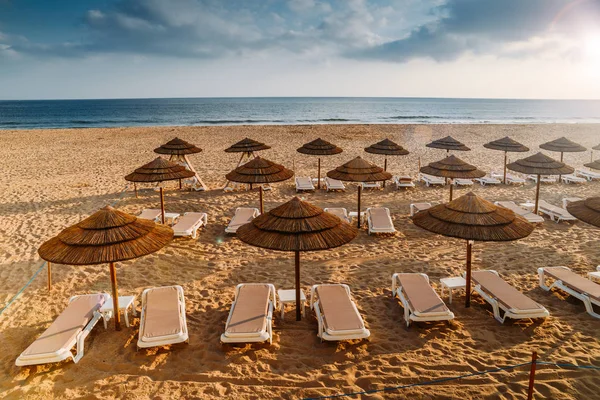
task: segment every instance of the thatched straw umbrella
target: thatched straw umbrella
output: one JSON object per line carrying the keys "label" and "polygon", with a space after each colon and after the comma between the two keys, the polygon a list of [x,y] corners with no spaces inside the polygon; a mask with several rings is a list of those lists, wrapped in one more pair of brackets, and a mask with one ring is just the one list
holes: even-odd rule
{"label": "thatched straw umbrella", "polygon": [[[190,162],[187,156],[191,154],[196,154],[202,152],[202,149],[190,143],[176,137],[168,142],[155,149],[154,152],[160,154],[170,155],[169,161],[179,162],[186,166],[186,168],[193,172],[200,185],[204,188],[205,186]],[[179,184],[180,190],[182,186],[181,178]]]}
{"label": "thatched straw umbrella", "polygon": [[[384,181],[392,178],[392,175],[381,168],[363,159],[360,156],[328,172],[327,176],[333,179],[349,182],[373,182]],[[362,186],[358,185],[358,200],[357,209],[358,213],[357,218],[357,227],[360,228],[361,224],[361,219],[360,215],[361,209],[361,200]]]}
{"label": "thatched straw umbrella", "polygon": [[263,189],[262,184],[269,183],[273,183],[287,180],[294,176],[294,172],[281,165],[260,157],[257,157],[243,165],[238,167],[226,175],[227,181],[249,184],[251,190],[253,184],[260,184],[259,189],[260,209],[261,215],[264,211],[263,194]]}
{"label": "thatched straw umbrella", "polygon": [[[539,147],[546,150],[554,152],[560,152],[561,156],[560,158],[560,162],[563,162],[563,158],[564,152],[583,152],[587,150],[584,146],[578,144],[564,137],[545,143],[541,144]],[[560,181],[560,173],[559,175],[559,183]]]}
{"label": "thatched straw umbrella", "polygon": [[[305,144],[301,147],[297,149],[297,152],[304,154],[320,156],[335,155],[343,152],[343,150],[335,145],[320,138],[314,140]],[[317,188],[320,189],[321,185],[321,159],[322,158],[318,157],[318,173]]]}
{"label": "thatched straw umbrella", "polygon": [[56,236],[42,244],[38,251],[39,256],[48,262],[48,267],[50,272],[50,263],[56,263],[66,265],[84,265],[109,264],[115,321],[115,328],[120,331],[120,320],[115,262],[125,261],[147,255],[156,252],[166,245],[173,237],[173,230],[168,226],[156,224],[152,221],[135,217],[107,206],[80,222],[65,229]]}
{"label": "thatched straw umbrella", "polygon": [[507,152],[525,152],[529,151],[529,148],[514,140],[507,136],[507,137],[490,142],[483,145],[486,148],[494,150],[504,151],[504,176],[503,183],[506,184],[507,182]]}
{"label": "thatched straw umbrella", "polygon": [[595,160],[595,161],[588,163],[587,163],[583,165],[591,169],[600,170],[600,160]]}
{"label": "thatched straw umbrella", "polygon": [[[132,182],[146,183],[159,182],[182,179],[189,178],[195,175],[195,173],[178,164],[167,160],[161,157],[157,157],[155,160],[137,169],[132,173],[125,176],[125,180]],[[161,218],[163,225],[165,222],[164,197],[163,187],[161,185],[160,188]],[[137,188],[136,190],[136,198],[137,196]]]}
{"label": "thatched straw umbrella", "polygon": [[450,150],[459,151],[470,151],[471,149],[462,143],[458,141],[450,136],[449,136],[436,140],[426,145],[426,147],[440,149],[445,149],[449,153]]}
{"label": "thatched straw umbrella", "polygon": [[[270,149],[271,147],[263,143],[254,140],[249,138],[245,138],[226,149],[224,151],[228,153],[241,153],[240,158],[236,166],[236,168],[255,157],[255,152]],[[225,190],[228,187],[230,182],[228,181],[225,186]]]}
{"label": "thatched straw umbrella", "polygon": [[600,150],[600,144],[591,148],[590,161],[593,161],[593,154],[594,150]]}
{"label": "thatched straw umbrella", "polygon": [[412,218],[414,224],[424,229],[444,236],[458,238],[467,240],[466,287],[466,298],[465,307],[470,307],[471,277],[472,249],[473,241],[512,241],[526,237],[533,231],[534,226],[510,210],[497,206],[490,202],[481,198],[471,192],[449,203],[439,205],[415,214]]}
{"label": "thatched straw umbrella", "polygon": [[507,168],[513,171],[528,174],[532,174],[537,175],[536,195],[534,211],[537,215],[538,210],[539,196],[541,180],[541,175],[549,175],[570,174],[574,172],[574,169],[561,162],[557,161],[546,155],[540,152],[536,154],[514,162],[507,165]]}
{"label": "thatched straw umbrella", "polygon": [[[467,163],[453,155],[451,155],[444,159],[430,164],[421,168],[420,172],[425,174],[452,179],[458,178],[467,179],[471,179],[480,178],[486,175],[486,173]],[[450,201],[453,201],[453,186],[451,181],[450,184]]]}
{"label": "thatched straw umbrella", "polygon": [[600,228],[600,197],[594,197],[583,200],[569,203],[567,209],[570,213],[580,220],[587,223]]}
{"label": "thatched straw umbrella", "polygon": [[[384,140],[374,144],[364,149],[367,153],[384,155],[384,171],[387,171],[387,156],[399,156],[408,155],[409,151],[405,149],[401,146],[394,142],[386,138]],[[386,181],[383,181],[383,187],[385,187]]]}
{"label": "thatched straw umbrella", "polygon": [[237,237],[244,242],[253,246],[280,251],[294,251],[295,257],[296,320],[301,320],[300,281],[300,252],[324,250],[335,248],[343,245],[354,239],[358,233],[357,229],[332,214],[325,212],[320,208],[295,198],[254,219],[249,223],[241,226],[237,231]]}

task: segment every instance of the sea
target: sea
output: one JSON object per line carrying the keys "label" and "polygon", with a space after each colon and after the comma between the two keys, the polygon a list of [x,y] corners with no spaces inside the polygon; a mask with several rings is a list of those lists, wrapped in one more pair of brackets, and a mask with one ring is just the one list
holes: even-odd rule
{"label": "sea", "polygon": [[138,99],[62,100],[44,100],[0,101],[0,129],[81,128],[96,127],[151,126],[188,126],[270,124],[436,124],[444,123],[463,124],[600,123],[600,100],[528,100],[494,99],[410,98],[278,97],[274,98],[160,98]]}

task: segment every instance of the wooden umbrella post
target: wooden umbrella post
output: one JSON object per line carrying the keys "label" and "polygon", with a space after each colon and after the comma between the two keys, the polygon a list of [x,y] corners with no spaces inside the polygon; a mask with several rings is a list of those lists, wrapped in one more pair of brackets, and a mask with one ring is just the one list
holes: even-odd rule
{"label": "wooden umbrella post", "polygon": [[321,163],[320,156],[318,159],[318,176],[317,185],[317,189],[320,189],[321,187],[321,178],[320,180],[321,174],[320,176]]}
{"label": "wooden umbrella post", "polygon": [[260,208],[260,214],[262,215],[264,212],[264,205],[263,194],[263,190],[264,190],[262,185],[260,185],[259,190]]}
{"label": "wooden umbrella post", "polygon": [[451,178],[449,181],[450,191],[450,195],[449,200],[452,201],[453,199],[453,181]]}
{"label": "wooden umbrella post", "polygon": [[528,389],[527,400],[532,400],[533,398],[534,387],[537,358],[537,352],[533,350],[532,355],[532,359],[530,369],[529,382]]}
{"label": "wooden umbrella post", "polygon": [[295,278],[296,312],[296,321],[301,321],[301,308],[300,285],[300,252],[295,250]]}
{"label": "wooden umbrella post", "polygon": [[[560,160],[561,164],[563,162],[563,158],[564,154],[563,152],[559,153],[561,154]],[[560,185],[561,181],[561,176],[563,175],[559,175],[558,178],[558,182]]]}
{"label": "wooden umbrella post", "polygon": [[47,266],[48,280],[48,289],[50,292],[52,284],[51,271],[51,262],[47,262]]}
{"label": "wooden umbrella post", "polygon": [[121,329],[119,308],[118,291],[116,275],[116,271],[114,263],[109,263],[110,272],[110,276],[112,288],[113,306],[113,312],[115,320],[115,329],[120,332]]}
{"label": "wooden umbrella post", "polygon": [[357,224],[357,228],[361,229],[361,199],[362,189],[362,185],[359,184],[358,189],[358,203]]}
{"label": "wooden umbrella post", "polygon": [[466,285],[465,289],[466,293],[465,304],[465,308],[470,308],[471,282],[471,278],[472,256],[472,246],[473,242],[469,240],[467,242],[467,253],[466,276]]}
{"label": "wooden umbrella post", "polygon": [[165,223],[165,214],[164,201],[164,197],[163,188],[164,187],[160,186],[160,195],[161,213],[161,219],[163,226]]}
{"label": "wooden umbrella post", "polygon": [[504,185],[508,184],[507,183],[507,151],[505,151],[504,160]]}
{"label": "wooden umbrella post", "polygon": [[534,210],[534,214],[538,215],[539,197],[541,181],[541,175],[538,174],[537,177],[536,192],[535,205]]}
{"label": "wooden umbrella post", "polygon": [[179,188],[181,191],[182,187],[182,179],[179,179]]}
{"label": "wooden umbrella post", "polygon": [[134,189],[135,197],[138,198],[137,184],[134,182]]}
{"label": "wooden umbrella post", "polygon": [[[384,171],[388,172],[387,171],[387,157],[386,155],[384,162]],[[383,184],[383,188],[387,187],[386,186],[386,182],[384,179]]]}

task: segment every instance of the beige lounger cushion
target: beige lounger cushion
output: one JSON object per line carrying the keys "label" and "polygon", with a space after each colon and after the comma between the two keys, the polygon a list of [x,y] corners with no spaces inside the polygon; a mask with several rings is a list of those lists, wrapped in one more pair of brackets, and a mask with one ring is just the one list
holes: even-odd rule
{"label": "beige lounger cushion", "polygon": [[376,229],[381,230],[381,229],[392,230],[395,228],[394,227],[390,217],[387,212],[384,208],[372,208],[369,213],[372,222],[372,226]]}
{"label": "beige lounger cushion", "polygon": [[21,357],[32,356],[38,356],[51,353],[55,353],[63,349],[68,350],[64,347],[76,338],[77,334],[83,330],[93,317],[94,311],[98,310],[104,303],[104,296],[101,294],[93,294],[80,296],[74,299],[56,319],[45,332],[28,347],[21,355]]}
{"label": "beige lounger cushion", "polygon": [[196,227],[197,227],[199,223],[202,219],[205,213],[195,212],[189,212],[184,215],[180,217],[177,223],[173,227],[174,232],[186,232],[190,231]]}
{"label": "beige lounger cushion", "polygon": [[546,274],[560,281],[566,286],[580,293],[583,293],[596,300],[600,300],[600,285],[575,273],[570,270],[558,267],[550,267],[548,268],[543,268]]}
{"label": "beige lounger cushion", "polygon": [[331,208],[326,211],[338,217],[344,221],[348,222],[348,218],[347,214],[345,210],[341,208]]}
{"label": "beige lounger cushion", "polygon": [[322,310],[325,328],[328,334],[333,334],[350,331],[362,331],[364,328],[364,323],[353,304],[345,288],[340,285],[325,285],[316,287],[316,292],[318,297],[321,310]]}
{"label": "beige lounger cushion", "polygon": [[252,221],[254,218],[255,208],[239,208],[234,215],[228,226],[229,229],[237,230],[239,227]]}
{"label": "beige lounger cushion", "polygon": [[266,330],[270,291],[270,286],[266,285],[244,285],[239,290],[231,317],[226,328],[226,335],[246,334],[259,334]]}
{"label": "beige lounger cushion", "polygon": [[472,274],[472,278],[475,283],[481,286],[482,289],[498,301],[511,310],[528,310],[543,309],[545,308],[513,287],[493,272],[489,271],[474,271]]}
{"label": "beige lounger cushion", "polygon": [[308,188],[314,188],[312,181],[309,177],[298,177],[297,176],[296,181],[299,187]]}
{"label": "beige lounger cushion", "polygon": [[153,220],[157,218],[161,215],[161,210],[159,209],[144,209],[138,216],[138,218]]}
{"label": "beige lounger cushion", "polygon": [[167,339],[167,338],[179,336],[183,330],[179,307],[179,294],[177,288],[173,287],[166,287],[153,289],[147,292],[145,302],[146,303],[143,330],[141,333],[141,339],[148,342]]}
{"label": "beige lounger cushion", "polygon": [[431,287],[426,278],[420,274],[398,274],[398,280],[407,300],[412,308],[413,312],[420,314],[433,314],[437,313],[444,314],[448,313],[448,308]]}

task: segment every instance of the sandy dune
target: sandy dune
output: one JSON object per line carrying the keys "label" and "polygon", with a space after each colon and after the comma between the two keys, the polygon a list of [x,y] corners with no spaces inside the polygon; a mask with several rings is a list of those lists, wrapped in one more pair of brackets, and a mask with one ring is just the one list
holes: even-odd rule
{"label": "sandy dune", "polygon": [[[495,322],[489,306],[476,294],[471,309],[465,309],[460,294],[450,307],[457,317],[452,323],[416,323],[406,330],[399,301],[391,299],[390,279],[393,272],[427,272],[438,291],[440,278],[459,275],[464,269],[465,242],[430,234],[414,226],[408,218],[409,203],[417,201],[446,201],[449,190],[418,185],[415,190],[365,192],[362,205],[390,207],[398,234],[392,237],[371,237],[364,230],[353,243],[331,251],[303,255],[302,286],[306,292],[312,283],[341,282],[349,284],[372,335],[370,341],[323,343],[316,337],[317,324],[312,314],[300,323],[294,321],[292,309],[288,308],[284,322],[276,317],[274,345],[222,346],[219,341],[237,282],[271,282],[279,289],[293,286],[293,255],[251,248],[223,231],[236,206],[257,206],[258,193],[223,193],[224,175],[236,165],[238,156],[222,150],[248,135],[274,147],[260,155],[294,169],[298,175],[316,175],[316,158],[297,153],[294,149],[319,136],[345,149],[342,154],[322,159],[324,172],[359,155],[383,165],[383,158],[362,152],[363,148],[388,136],[412,151],[409,156],[388,159],[389,171],[416,175],[419,156],[424,164],[445,157],[445,151],[424,148],[426,142],[451,134],[474,150],[456,155],[487,171],[500,168],[504,154],[482,148],[485,142],[508,135],[537,151],[538,144],[564,135],[588,147],[600,144],[599,125],[405,125],[327,125],[313,126],[168,127],[72,130],[2,131],[0,141],[0,305],[5,305],[42,265],[36,249],[44,241],[103,206],[116,201],[116,207],[132,214],[158,205],[158,194],[150,189],[142,190],[137,200],[131,190],[120,196],[126,184],[122,176],[157,156],[152,150],[176,135],[203,148],[205,152],[189,157],[210,189],[207,193],[180,192],[173,183],[166,192],[167,211],[206,211],[210,221],[197,240],[179,239],[154,255],[118,265],[120,294],[140,294],[146,287],[181,284],[186,294],[190,344],[135,352],[138,321],[119,332],[98,325],[87,340],[85,357],[79,362],[18,368],[14,359],[59,315],[70,295],[111,290],[107,266],[54,266],[52,291],[47,290],[45,269],[0,317],[0,398],[157,398],[296,398],[382,388],[459,375],[528,361],[533,349],[546,361],[600,365],[599,321],[586,314],[582,303],[559,292],[546,293],[537,286],[536,267],[565,264],[583,275],[600,263],[599,231],[584,223],[558,224],[546,220],[529,238],[513,243],[477,243],[474,247],[474,268],[498,270],[504,278],[547,308],[552,315],[544,321]],[[527,366],[519,369],[442,384],[371,395],[367,398],[524,398],[527,385]],[[563,370],[539,366],[536,388],[539,398],[581,399],[598,397],[600,385],[597,371]],[[599,193],[600,181],[581,185],[543,185],[541,197],[556,205],[565,196],[588,197]],[[529,183],[523,187],[472,187],[473,191],[487,199],[525,201],[534,197],[534,185]],[[307,193],[301,197],[319,206],[343,206],[355,210],[356,188],[350,184],[346,193]],[[293,181],[278,184],[264,197],[267,210],[295,196]],[[590,152],[565,155],[565,162],[576,167],[590,160]],[[509,154],[511,161],[527,154]]]}

